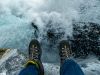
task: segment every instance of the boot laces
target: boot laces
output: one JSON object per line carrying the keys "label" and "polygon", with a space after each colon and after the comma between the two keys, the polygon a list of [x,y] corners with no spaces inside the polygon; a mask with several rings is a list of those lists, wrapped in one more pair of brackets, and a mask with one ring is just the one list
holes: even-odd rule
{"label": "boot laces", "polygon": [[69,48],[65,45],[66,46],[62,47],[61,54],[61,58],[64,59],[67,57],[68,58],[70,54],[70,52]]}
{"label": "boot laces", "polygon": [[33,47],[35,48],[31,48],[32,52],[32,57],[34,60],[38,60],[39,58],[39,53],[37,47]]}

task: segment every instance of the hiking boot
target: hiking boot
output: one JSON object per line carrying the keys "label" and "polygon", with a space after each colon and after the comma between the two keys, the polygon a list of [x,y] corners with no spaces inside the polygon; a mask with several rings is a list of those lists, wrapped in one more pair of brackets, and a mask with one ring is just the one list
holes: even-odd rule
{"label": "hiking boot", "polygon": [[31,41],[29,45],[29,60],[26,65],[26,66],[31,65],[36,65],[37,69],[38,67],[39,75],[44,75],[44,70],[43,65],[41,61],[41,58],[42,50],[40,46],[40,43],[36,40],[35,39]]}
{"label": "hiking boot", "polygon": [[66,40],[64,40],[60,42],[59,45],[59,50],[60,60],[61,64],[63,64],[65,60],[66,59],[70,58],[71,54],[71,50],[69,42]]}
{"label": "hiking boot", "polygon": [[40,43],[36,40],[32,40],[29,45],[29,58],[30,60],[41,61],[41,57],[42,51],[40,45]]}

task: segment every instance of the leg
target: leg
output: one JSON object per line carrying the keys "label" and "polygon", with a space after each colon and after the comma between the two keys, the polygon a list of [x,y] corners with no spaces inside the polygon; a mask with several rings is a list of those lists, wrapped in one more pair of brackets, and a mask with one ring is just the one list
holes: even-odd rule
{"label": "leg", "polygon": [[[69,43],[67,40],[64,40],[60,42],[59,47],[59,51],[61,63],[60,62],[61,66],[60,71],[60,75],[84,75],[84,74],[81,69],[77,63],[70,59],[71,53],[72,53],[71,50]],[[66,59],[67,59],[67,60],[66,61]]]}
{"label": "leg", "polygon": [[66,60],[63,64],[60,69],[60,75],[84,75],[84,74],[80,67],[77,63],[70,59]]}
{"label": "leg", "polygon": [[30,65],[28,66],[24,69],[21,71],[19,75],[39,75],[39,72],[37,67],[35,66],[37,65]]}
{"label": "leg", "polygon": [[44,75],[44,69],[41,61],[41,57],[42,51],[40,45],[40,43],[36,40],[32,40],[29,45],[29,60],[26,65],[26,68],[21,71],[19,75]]}

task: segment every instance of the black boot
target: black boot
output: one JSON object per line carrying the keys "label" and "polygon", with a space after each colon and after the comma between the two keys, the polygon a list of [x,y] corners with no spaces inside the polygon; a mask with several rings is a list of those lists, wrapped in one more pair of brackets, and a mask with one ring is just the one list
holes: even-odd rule
{"label": "black boot", "polygon": [[32,40],[29,45],[29,58],[30,60],[41,61],[41,57],[42,51],[40,45],[40,43],[36,40]]}
{"label": "black boot", "polygon": [[71,58],[70,57],[72,52],[71,51],[70,45],[68,41],[66,40],[64,40],[60,42],[59,47],[59,52],[61,65],[64,63],[65,59]]}
{"label": "black boot", "polygon": [[34,64],[38,67],[39,71],[39,75],[44,75],[44,70],[41,60],[42,48],[41,50],[40,43],[37,41],[39,40],[35,40],[35,39],[31,41],[29,45],[29,59],[28,63],[29,61],[28,65],[36,63]]}

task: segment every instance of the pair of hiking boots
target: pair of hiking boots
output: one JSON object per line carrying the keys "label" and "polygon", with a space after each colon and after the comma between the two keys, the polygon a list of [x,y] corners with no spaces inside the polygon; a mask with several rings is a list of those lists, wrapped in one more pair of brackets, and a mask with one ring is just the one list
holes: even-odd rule
{"label": "pair of hiking boots", "polygon": [[[43,66],[41,60],[42,51],[39,41],[36,40],[32,40],[29,45],[29,60],[32,60],[27,63],[30,63],[35,64],[38,68],[40,72],[40,75],[44,75],[44,71]],[[59,51],[60,59],[61,63],[60,64],[62,65],[64,63],[65,59],[70,57],[71,56],[71,52],[69,42],[66,40],[64,40],[60,42],[58,47]]]}

